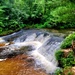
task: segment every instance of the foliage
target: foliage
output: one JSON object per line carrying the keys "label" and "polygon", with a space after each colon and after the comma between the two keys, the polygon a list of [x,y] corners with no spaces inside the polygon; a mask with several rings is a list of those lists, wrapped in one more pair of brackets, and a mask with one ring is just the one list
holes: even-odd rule
{"label": "foliage", "polygon": [[74,66],[75,64],[75,60],[74,53],[72,52],[69,53],[67,57],[64,57],[63,51],[61,50],[60,50],[56,52],[56,58],[58,61],[61,67]]}
{"label": "foliage", "polygon": [[[56,23],[61,26],[58,27],[62,28],[66,28],[64,27],[68,28],[70,25],[70,27],[74,27],[74,25],[73,25],[75,22],[74,17],[75,19],[74,15],[75,16],[74,12],[73,11],[75,10],[74,6],[75,8],[74,4],[73,4],[69,2],[68,5],[66,2],[66,5],[62,6],[61,6],[57,8],[52,11],[51,12],[52,15],[55,20],[53,21]],[[67,12],[68,12],[68,13],[67,14]],[[66,26],[66,24],[67,24],[67,25]]]}
{"label": "foliage", "polygon": [[70,71],[69,70],[68,75],[72,75],[74,74]]}
{"label": "foliage", "polygon": [[56,70],[54,75],[63,75],[63,70],[62,69],[58,69]]}
{"label": "foliage", "polygon": [[65,39],[62,43],[61,48],[70,48],[72,44],[72,40],[74,40],[75,38],[75,33],[71,34],[65,38]]}
{"label": "foliage", "polygon": [[2,32],[6,30],[16,30],[16,29],[18,30],[25,27],[26,28],[32,28],[30,27],[39,28],[63,28],[61,29],[66,28],[74,28],[75,26],[75,3],[74,5],[75,1],[73,0],[38,0],[40,1],[36,0],[0,0],[0,32]]}
{"label": "foliage", "polygon": [[63,69],[64,75],[73,75],[74,74],[72,70],[72,67],[66,67]]}
{"label": "foliage", "polygon": [[64,55],[64,52],[61,50],[57,50],[55,54],[56,58],[58,61],[61,60]]}

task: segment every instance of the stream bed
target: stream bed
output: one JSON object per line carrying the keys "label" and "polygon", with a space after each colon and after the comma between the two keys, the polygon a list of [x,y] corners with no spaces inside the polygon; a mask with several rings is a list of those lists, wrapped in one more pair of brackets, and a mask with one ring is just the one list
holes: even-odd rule
{"label": "stream bed", "polygon": [[60,49],[60,46],[65,36],[65,34],[61,33],[63,34],[59,33],[59,36],[57,32],[56,33],[54,32],[49,32],[49,30],[37,30],[31,29],[33,30],[21,30],[18,32],[16,32],[12,34],[5,36],[0,37],[0,75],[46,75],[50,74],[49,75],[54,73],[56,69],[60,68],[58,67],[58,63],[55,58],[55,54],[56,50]]}

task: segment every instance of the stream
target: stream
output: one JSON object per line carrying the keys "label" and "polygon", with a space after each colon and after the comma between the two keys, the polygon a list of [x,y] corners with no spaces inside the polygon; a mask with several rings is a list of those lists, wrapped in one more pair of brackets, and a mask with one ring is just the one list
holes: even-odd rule
{"label": "stream", "polygon": [[[56,71],[55,70],[59,68],[58,65],[58,63],[55,58],[55,54],[56,50],[59,50],[60,48],[60,46],[64,38],[63,38],[65,35],[64,36],[59,34],[60,35],[57,35],[53,32],[48,32],[48,30],[36,30],[33,29],[29,30],[21,30],[12,34],[5,36],[0,37],[0,43],[5,45],[1,45],[0,48],[0,73],[1,71],[0,75],[9,75],[7,74],[14,75],[45,75],[52,74]],[[33,66],[31,67],[30,65],[30,69],[29,69],[31,73],[28,73],[29,71],[26,72],[26,67],[23,66],[27,65],[28,62],[31,66],[33,63]],[[16,65],[16,63],[18,64],[17,69],[13,69],[11,68],[13,67],[14,68]],[[5,70],[8,69],[9,69],[10,67],[10,70]],[[14,65],[15,65],[14,67],[13,66]],[[21,71],[22,69],[22,73]],[[35,74],[34,72],[35,70]],[[10,64],[11,63],[13,64]],[[4,66],[1,66],[2,65]],[[32,72],[31,70],[32,69]]]}

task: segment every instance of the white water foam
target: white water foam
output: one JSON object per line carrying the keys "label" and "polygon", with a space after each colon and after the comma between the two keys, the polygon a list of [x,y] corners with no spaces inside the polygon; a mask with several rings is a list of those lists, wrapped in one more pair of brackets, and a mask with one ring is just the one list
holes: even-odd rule
{"label": "white water foam", "polygon": [[41,67],[45,70],[46,70],[47,73],[52,73],[59,67],[56,67],[56,65],[49,61],[42,55],[36,50],[32,52],[31,55],[33,55],[36,60],[37,63],[37,59],[40,63],[40,64],[44,65]]}
{"label": "white water foam", "polygon": [[37,49],[38,48],[43,44],[38,41],[32,41],[30,42],[17,42],[14,44],[15,46],[20,48],[24,46],[31,46]]}
{"label": "white water foam", "polygon": [[0,59],[0,61],[3,61],[7,59],[8,58],[4,59]]}

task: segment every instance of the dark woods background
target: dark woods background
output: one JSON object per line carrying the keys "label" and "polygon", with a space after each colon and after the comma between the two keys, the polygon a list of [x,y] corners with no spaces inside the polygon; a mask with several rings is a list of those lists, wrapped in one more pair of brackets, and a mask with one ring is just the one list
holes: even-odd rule
{"label": "dark woods background", "polygon": [[61,29],[68,28],[74,28],[75,26],[75,0],[0,0],[0,33],[2,33],[4,31],[10,30],[10,32],[15,31],[13,30],[18,30],[24,28],[57,28]]}

